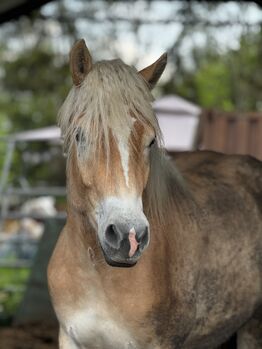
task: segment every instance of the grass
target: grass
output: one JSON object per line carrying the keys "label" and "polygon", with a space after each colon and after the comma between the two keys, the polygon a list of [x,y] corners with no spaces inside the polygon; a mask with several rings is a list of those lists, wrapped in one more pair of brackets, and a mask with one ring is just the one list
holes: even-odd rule
{"label": "grass", "polygon": [[30,274],[30,268],[10,268],[0,267],[0,324],[4,324],[10,322],[22,299],[26,284]]}

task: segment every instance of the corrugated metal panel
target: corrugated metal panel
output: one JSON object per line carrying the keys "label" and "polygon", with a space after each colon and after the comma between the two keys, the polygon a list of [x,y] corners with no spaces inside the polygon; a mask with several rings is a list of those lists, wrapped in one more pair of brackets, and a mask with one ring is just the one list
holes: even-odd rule
{"label": "corrugated metal panel", "polygon": [[212,150],[230,154],[248,154],[262,160],[262,113],[248,113],[244,114],[219,112],[215,111],[206,111],[201,116],[201,123],[200,123],[198,148],[201,149]]}

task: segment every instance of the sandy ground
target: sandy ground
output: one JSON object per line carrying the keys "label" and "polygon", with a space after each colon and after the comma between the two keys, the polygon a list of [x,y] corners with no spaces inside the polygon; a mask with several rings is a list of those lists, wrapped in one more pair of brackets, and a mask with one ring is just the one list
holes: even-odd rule
{"label": "sandy ground", "polygon": [[52,326],[45,326],[33,325],[31,326],[7,327],[0,328],[0,349],[58,349],[57,340],[57,327]]}

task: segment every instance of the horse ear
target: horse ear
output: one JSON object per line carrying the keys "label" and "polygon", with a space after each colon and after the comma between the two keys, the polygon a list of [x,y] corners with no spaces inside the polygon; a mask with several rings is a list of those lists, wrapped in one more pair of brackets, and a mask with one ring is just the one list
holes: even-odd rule
{"label": "horse ear", "polygon": [[161,76],[166,66],[167,60],[167,53],[164,53],[159,59],[149,66],[145,68],[139,72],[149,85],[150,89],[153,89],[157,82]]}
{"label": "horse ear", "polygon": [[70,67],[73,83],[77,86],[78,86],[82,83],[84,79],[91,69],[92,67],[92,58],[86,46],[84,39],[81,39],[76,42],[72,48],[70,52]]}

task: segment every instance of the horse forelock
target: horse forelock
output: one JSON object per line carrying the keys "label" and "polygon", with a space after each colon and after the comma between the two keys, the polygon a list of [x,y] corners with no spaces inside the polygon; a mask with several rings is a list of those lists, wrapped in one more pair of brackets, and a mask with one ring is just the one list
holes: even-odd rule
{"label": "horse forelock", "polygon": [[85,147],[80,148],[80,155],[91,154],[95,154],[95,151],[102,142],[109,158],[109,142],[110,132],[115,136],[120,133],[128,132],[133,124],[132,118],[151,126],[155,130],[159,143],[161,143],[162,135],[156,118],[153,112],[151,104],[153,97],[144,80],[138,73],[135,68],[126,65],[120,60],[114,60],[110,61],[102,61],[95,64],[92,69],[86,77],[81,86],[72,88],[59,112],[59,123],[64,141],[65,152],[70,155],[76,133],[81,129],[81,136],[85,141]]}

